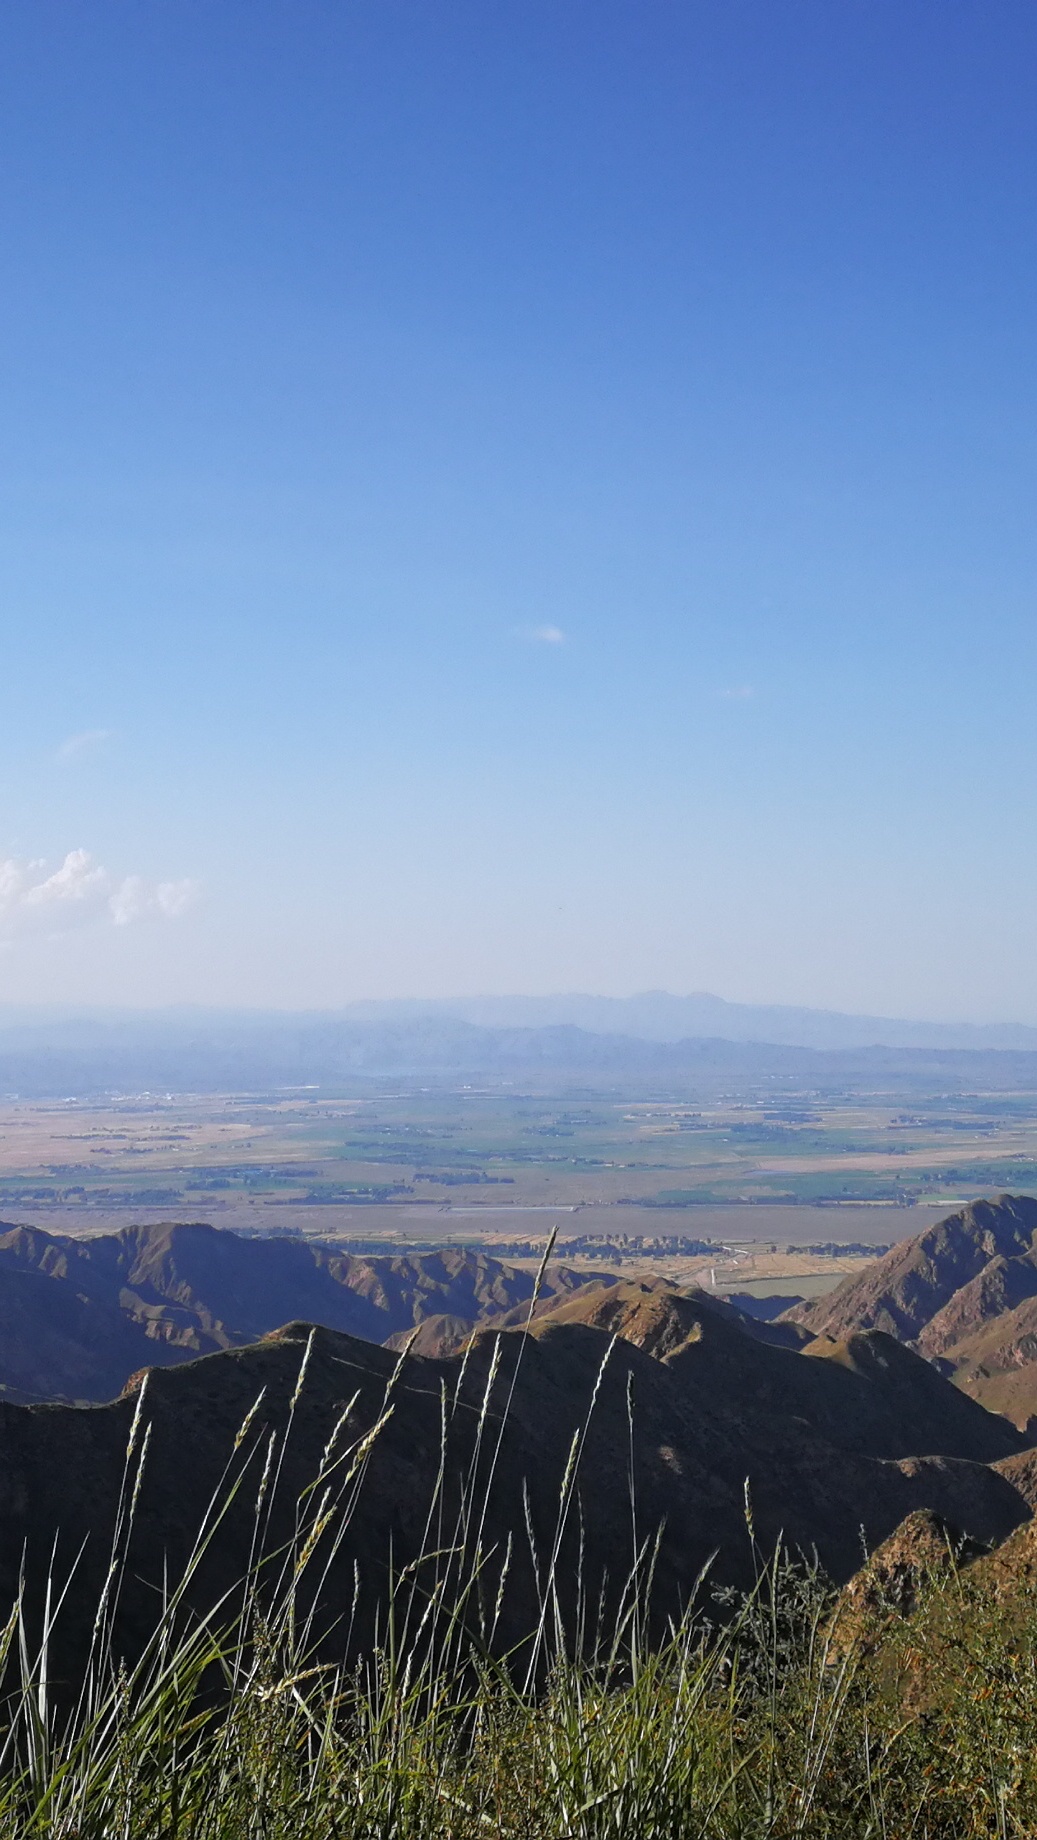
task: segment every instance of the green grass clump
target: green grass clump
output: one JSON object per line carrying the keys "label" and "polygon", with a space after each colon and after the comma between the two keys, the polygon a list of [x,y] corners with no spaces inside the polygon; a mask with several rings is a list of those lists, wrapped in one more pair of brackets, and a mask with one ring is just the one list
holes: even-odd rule
{"label": "green grass clump", "polygon": [[[722,1630],[704,1631],[689,1620],[653,1651],[640,1646],[634,1617],[624,1645],[593,1663],[560,1656],[536,1692],[517,1685],[508,1666],[468,1655],[449,1672],[434,1647],[417,1664],[387,1643],[347,1670],[307,1667],[286,1626],[254,1625],[232,1642],[201,1631],[139,1670],[117,1673],[72,1720],[49,1719],[39,1666],[29,1664],[11,1698],[0,1788],[0,1834],[135,1840],[424,1840],[498,1835],[513,1840],[707,1840],[915,1835],[944,1840],[1037,1832],[1037,1786],[1032,1758],[1037,1698],[1032,1649],[993,1624],[957,1624],[946,1602],[942,1637],[927,1649],[923,1708],[903,1697],[920,1631],[909,1625],[892,1636],[898,1653],[880,1674],[832,1651],[826,1634],[831,1596],[815,1576],[777,1565]],[[226,1691],[206,1694],[206,1673],[216,1667]]]}

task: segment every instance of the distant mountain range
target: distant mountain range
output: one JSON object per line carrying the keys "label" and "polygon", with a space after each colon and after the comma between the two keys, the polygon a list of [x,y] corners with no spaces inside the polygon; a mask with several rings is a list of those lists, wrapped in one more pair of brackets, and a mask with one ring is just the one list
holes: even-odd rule
{"label": "distant mountain range", "polygon": [[592,1034],[620,1036],[661,1043],[675,1043],[691,1039],[768,1044],[828,1050],[871,1048],[1037,1051],[1037,1028],[1010,1024],[977,1025],[900,1020],[800,1007],[735,1003],[702,991],[682,996],[650,990],[624,999],[576,993],[551,996],[492,996],[458,999],[354,1003],[342,1015],[356,1021],[390,1023],[426,1017],[452,1018],[488,1029],[552,1029],[569,1026]]}
{"label": "distant mountain range", "polygon": [[910,1089],[937,1086],[1037,1087],[1037,1029],[893,1023],[810,1011],[752,1008],[704,996],[678,998],[659,993],[637,998],[477,999],[459,1003],[360,1004],[339,1012],[250,1012],[191,1010],[57,1013],[0,1009],[0,1093],[28,1097],[88,1096],[116,1091],[268,1091],[290,1087],[361,1090],[372,1078],[552,1082],[573,1077],[590,1083],[671,1082],[704,1095],[738,1086],[841,1088],[891,1084]]}

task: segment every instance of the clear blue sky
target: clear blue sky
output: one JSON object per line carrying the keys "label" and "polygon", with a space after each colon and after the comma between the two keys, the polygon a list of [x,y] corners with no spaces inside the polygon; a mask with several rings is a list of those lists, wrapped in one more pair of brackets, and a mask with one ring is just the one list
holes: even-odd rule
{"label": "clear blue sky", "polygon": [[372,995],[665,987],[904,1014],[1036,1021],[1037,539],[1037,10],[1030,0],[435,0],[7,0],[0,14],[0,859],[0,998],[326,1005]]}

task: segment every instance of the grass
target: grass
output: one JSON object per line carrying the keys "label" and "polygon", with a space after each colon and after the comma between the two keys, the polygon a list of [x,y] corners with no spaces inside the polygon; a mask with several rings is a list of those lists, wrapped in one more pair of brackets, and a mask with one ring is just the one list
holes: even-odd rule
{"label": "grass", "polygon": [[[561,1489],[554,1550],[536,1554],[540,1612],[522,1652],[502,1653],[496,1637],[511,1555],[484,1549],[483,1502],[500,1446],[500,1424],[484,1410],[467,1490],[446,1527],[443,1491],[434,1493],[422,1562],[398,1570],[380,1596],[374,1638],[350,1643],[347,1631],[369,1582],[358,1573],[335,1663],[320,1657],[319,1588],[363,1489],[366,1464],[394,1400],[390,1381],[381,1420],[353,1444],[332,1435],[315,1479],[297,1504],[293,1540],[270,1551],[268,1532],[287,1439],[259,1441],[261,1399],[250,1414],[182,1577],[169,1585],[143,1650],[124,1657],[116,1630],[129,1535],[149,1445],[146,1386],[131,1430],[111,1559],[73,1691],[55,1692],[53,1657],[78,1579],[53,1577],[41,1610],[23,1588],[0,1635],[0,1840],[447,1840],[908,1840],[966,1840],[1037,1833],[1037,1623],[1023,1600],[1007,1619],[962,1577],[932,1584],[921,1614],[893,1624],[875,1654],[833,1636],[831,1587],[804,1562],[761,1555],[756,1585],[743,1595],[702,1590],[698,1607],[653,1644],[647,1633],[654,1550],[648,1543],[606,1626],[558,1566],[562,1532],[576,1509],[580,1433]],[[201,1618],[188,1612],[190,1588],[230,1504],[246,1486],[253,1491],[254,1556],[238,1591]],[[307,1349],[292,1406],[306,1388]]]}
{"label": "grass", "polygon": [[[41,1660],[22,1657],[19,1687],[11,1694],[0,1788],[0,1832],[12,1835],[268,1840],[424,1840],[425,1836],[666,1840],[919,1835],[931,1840],[1034,1833],[1037,1822],[1033,1753],[1035,1703],[1032,1658],[1012,1668],[1011,1692],[999,1702],[989,1688],[1003,1676],[1005,1655],[989,1645],[990,1629],[973,1633],[962,1655],[960,1629],[944,1657],[937,1698],[926,1712],[910,1711],[885,1683],[830,1651],[825,1634],[827,1600],[817,1581],[790,1571],[740,1605],[733,1623],[711,1636],[688,1624],[652,1653],[632,1644],[606,1661],[557,1656],[541,1692],[522,1691],[504,1665],[429,1648],[419,1662],[389,1641],[345,1671],[313,1668],[289,1627],[256,1619],[232,1640],[201,1630],[131,1671],[100,1669],[76,1716],[61,1723],[47,1706]],[[205,1679],[216,1668],[225,1692],[214,1699]]]}

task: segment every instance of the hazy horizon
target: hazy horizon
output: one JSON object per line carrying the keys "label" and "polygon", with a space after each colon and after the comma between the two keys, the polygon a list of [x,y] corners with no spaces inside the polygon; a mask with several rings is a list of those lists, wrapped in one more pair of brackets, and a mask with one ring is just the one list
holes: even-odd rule
{"label": "hazy horizon", "polygon": [[[1020,1037],[1019,1045],[1037,1046],[1037,1027],[1010,1018],[988,1017],[977,1021],[955,1017],[885,1016],[805,1005],[740,1002],[707,991],[679,992],[647,990],[621,993],[570,991],[456,993],[439,997],[407,995],[356,999],[337,1005],[218,1004],[184,1001],[152,1005],[90,1003],[37,1003],[0,1000],[0,1027],[78,1020],[147,1021],[181,1017],[254,1020],[309,1019],[391,1020],[396,1014],[457,1016],[486,1026],[539,1027],[570,1019],[580,1028],[600,1029],[605,1025],[622,1035],[636,1013],[679,1016],[695,1005],[723,1040],[726,1023],[737,1028],[732,1040],[768,1039],[745,1033],[745,1027],[768,1018],[815,1020],[820,1024],[888,1027],[898,1031],[916,1031],[938,1044],[942,1034]],[[710,1034],[713,1029],[691,1027],[688,1034]],[[679,1039],[679,1033],[668,1030],[665,1039]]]}
{"label": "hazy horizon", "polygon": [[0,1003],[331,1010],[417,991],[450,1002],[510,993],[723,992],[725,1000],[954,1025],[1037,1026],[1034,673],[1037,665],[1037,377],[1031,336],[1037,296],[1037,14],[1012,0],[767,2],[533,0],[517,8],[393,0],[152,1],[11,0],[0,20],[0,222],[4,243],[0,573],[5,635],[0,761]]}

